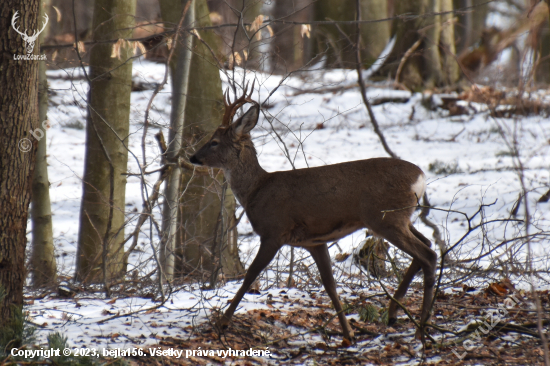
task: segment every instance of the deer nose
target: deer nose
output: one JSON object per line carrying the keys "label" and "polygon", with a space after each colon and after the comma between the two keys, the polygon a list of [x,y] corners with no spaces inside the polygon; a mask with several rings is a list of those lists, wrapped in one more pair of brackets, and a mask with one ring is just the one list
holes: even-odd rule
{"label": "deer nose", "polygon": [[195,155],[194,155],[190,158],[190,162],[195,165],[202,165],[202,163],[197,159]]}

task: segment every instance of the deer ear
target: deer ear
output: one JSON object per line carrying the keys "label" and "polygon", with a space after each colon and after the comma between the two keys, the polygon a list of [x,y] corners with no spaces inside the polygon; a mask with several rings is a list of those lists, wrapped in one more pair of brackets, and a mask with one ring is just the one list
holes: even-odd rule
{"label": "deer ear", "polygon": [[259,117],[259,113],[260,109],[258,104],[254,104],[245,114],[232,124],[233,130],[238,136],[242,136],[249,133],[256,125]]}

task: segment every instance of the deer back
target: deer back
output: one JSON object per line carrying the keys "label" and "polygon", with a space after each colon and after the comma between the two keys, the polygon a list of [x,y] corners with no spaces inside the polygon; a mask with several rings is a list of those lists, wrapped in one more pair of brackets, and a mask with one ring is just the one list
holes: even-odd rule
{"label": "deer back", "polygon": [[231,124],[224,124],[215,131],[212,137],[190,160],[194,164],[219,168],[223,170],[235,195],[244,208],[255,231],[261,236],[280,236],[283,243],[299,245],[311,245],[337,239],[366,226],[375,232],[383,231],[388,219],[392,226],[401,221],[403,226],[408,226],[410,216],[425,189],[425,176],[417,166],[402,160],[390,158],[378,158],[310,168],[268,173],[260,167],[249,132],[256,126],[259,114],[259,107],[256,103],[240,118]]}

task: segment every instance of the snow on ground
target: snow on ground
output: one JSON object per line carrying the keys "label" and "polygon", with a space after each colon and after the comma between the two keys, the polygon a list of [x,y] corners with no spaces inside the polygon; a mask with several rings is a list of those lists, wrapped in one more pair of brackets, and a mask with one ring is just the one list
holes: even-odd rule
{"label": "snow on ground", "polygon": [[[521,189],[510,150],[498,129],[515,134],[520,158],[524,166],[526,187],[529,192],[530,211],[537,228],[549,229],[550,203],[535,203],[548,188],[550,180],[550,119],[539,116],[522,117],[518,120],[490,117],[485,105],[469,103],[479,113],[450,117],[447,111],[436,107],[441,98],[433,95],[390,90],[382,86],[367,89],[375,114],[390,146],[397,155],[420,166],[428,177],[428,192],[432,206],[464,212],[471,216],[483,204],[495,203],[483,209],[484,220],[507,219]],[[273,130],[282,136],[297,169],[387,155],[372,129],[357,88],[347,88],[340,92],[322,91],[341,85],[350,85],[356,81],[355,71],[332,70],[288,78],[270,98],[260,123],[253,133],[261,165],[268,171],[287,170],[292,168]],[[155,345],[158,341],[153,334],[185,338],[186,332],[181,326],[202,322],[210,316],[210,307],[223,307],[238,289],[238,283],[229,283],[216,291],[205,291],[188,286],[174,294],[166,306],[150,313],[145,312],[104,322],[110,315],[127,313],[156,305],[151,300],[140,298],[117,299],[112,305],[102,298],[79,297],[69,300],[46,298],[25,306],[35,324],[45,324],[38,332],[39,341],[43,344],[48,333],[55,330],[67,334],[72,346],[121,347]],[[83,172],[87,84],[80,69],[48,71],[51,92],[48,118],[52,127],[48,131],[49,174],[56,250],[60,272],[69,278],[73,273]],[[168,126],[170,107],[170,82],[156,97],[150,116],[151,124],[146,140],[147,170],[158,168],[159,151],[153,137],[157,130]],[[141,161],[141,143],[145,108],[153,90],[132,92],[130,148],[135,157],[129,156],[128,172],[138,172],[137,161]],[[470,236],[453,256],[466,258],[477,255],[485,243],[521,234],[517,225],[496,222],[484,234],[479,231]],[[465,232],[467,225],[462,215],[432,210],[429,217],[441,228],[448,243],[455,244]],[[134,81],[143,85],[159,83],[164,76],[164,66],[143,61],[134,62]],[[256,74],[257,82],[253,97],[262,102],[282,80],[280,76]],[[141,210],[140,180],[129,177],[126,191],[127,212],[131,218],[133,209]],[[279,296],[280,289],[271,289],[258,296],[248,294],[242,302],[240,312],[265,306],[267,296]],[[361,242],[365,233],[357,232],[340,241],[339,246],[345,252],[352,252]],[[243,260],[249,265],[259,241],[253,235],[242,242]],[[149,246],[144,244],[129,260],[136,267],[150,258]],[[548,257],[548,247],[535,241],[532,246],[537,257]],[[359,272],[351,258],[340,266],[347,272]],[[417,220],[414,224],[430,239],[432,231]],[[245,217],[238,227],[240,233],[252,232]],[[550,103],[550,94],[542,91],[535,96]],[[404,102],[375,103],[384,98],[400,99]],[[289,290],[288,296],[302,297],[301,290]],[[486,257],[482,263],[489,266],[495,255]],[[157,176],[148,176],[148,184],[152,186]],[[225,83],[232,73],[221,74]],[[315,336],[306,336],[303,341],[314,340]],[[145,234],[139,242],[149,243]],[[282,302],[281,308],[288,308],[288,303]],[[505,255],[505,247],[497,253]],[[235,77],[242,80],[238,70]],[[526,256],[525,247],[520,254]]]}

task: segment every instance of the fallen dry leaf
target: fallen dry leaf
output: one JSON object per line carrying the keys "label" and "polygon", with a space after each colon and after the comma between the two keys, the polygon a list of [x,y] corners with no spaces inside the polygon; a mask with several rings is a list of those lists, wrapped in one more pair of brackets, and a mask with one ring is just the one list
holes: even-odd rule
{"label": "fallen dry leaf", "polygon": [[508,290],[504,287],[497,283],[491,283],[486,290],[487,293],[492,293],[498,296],[506,296],[508,292]]}

